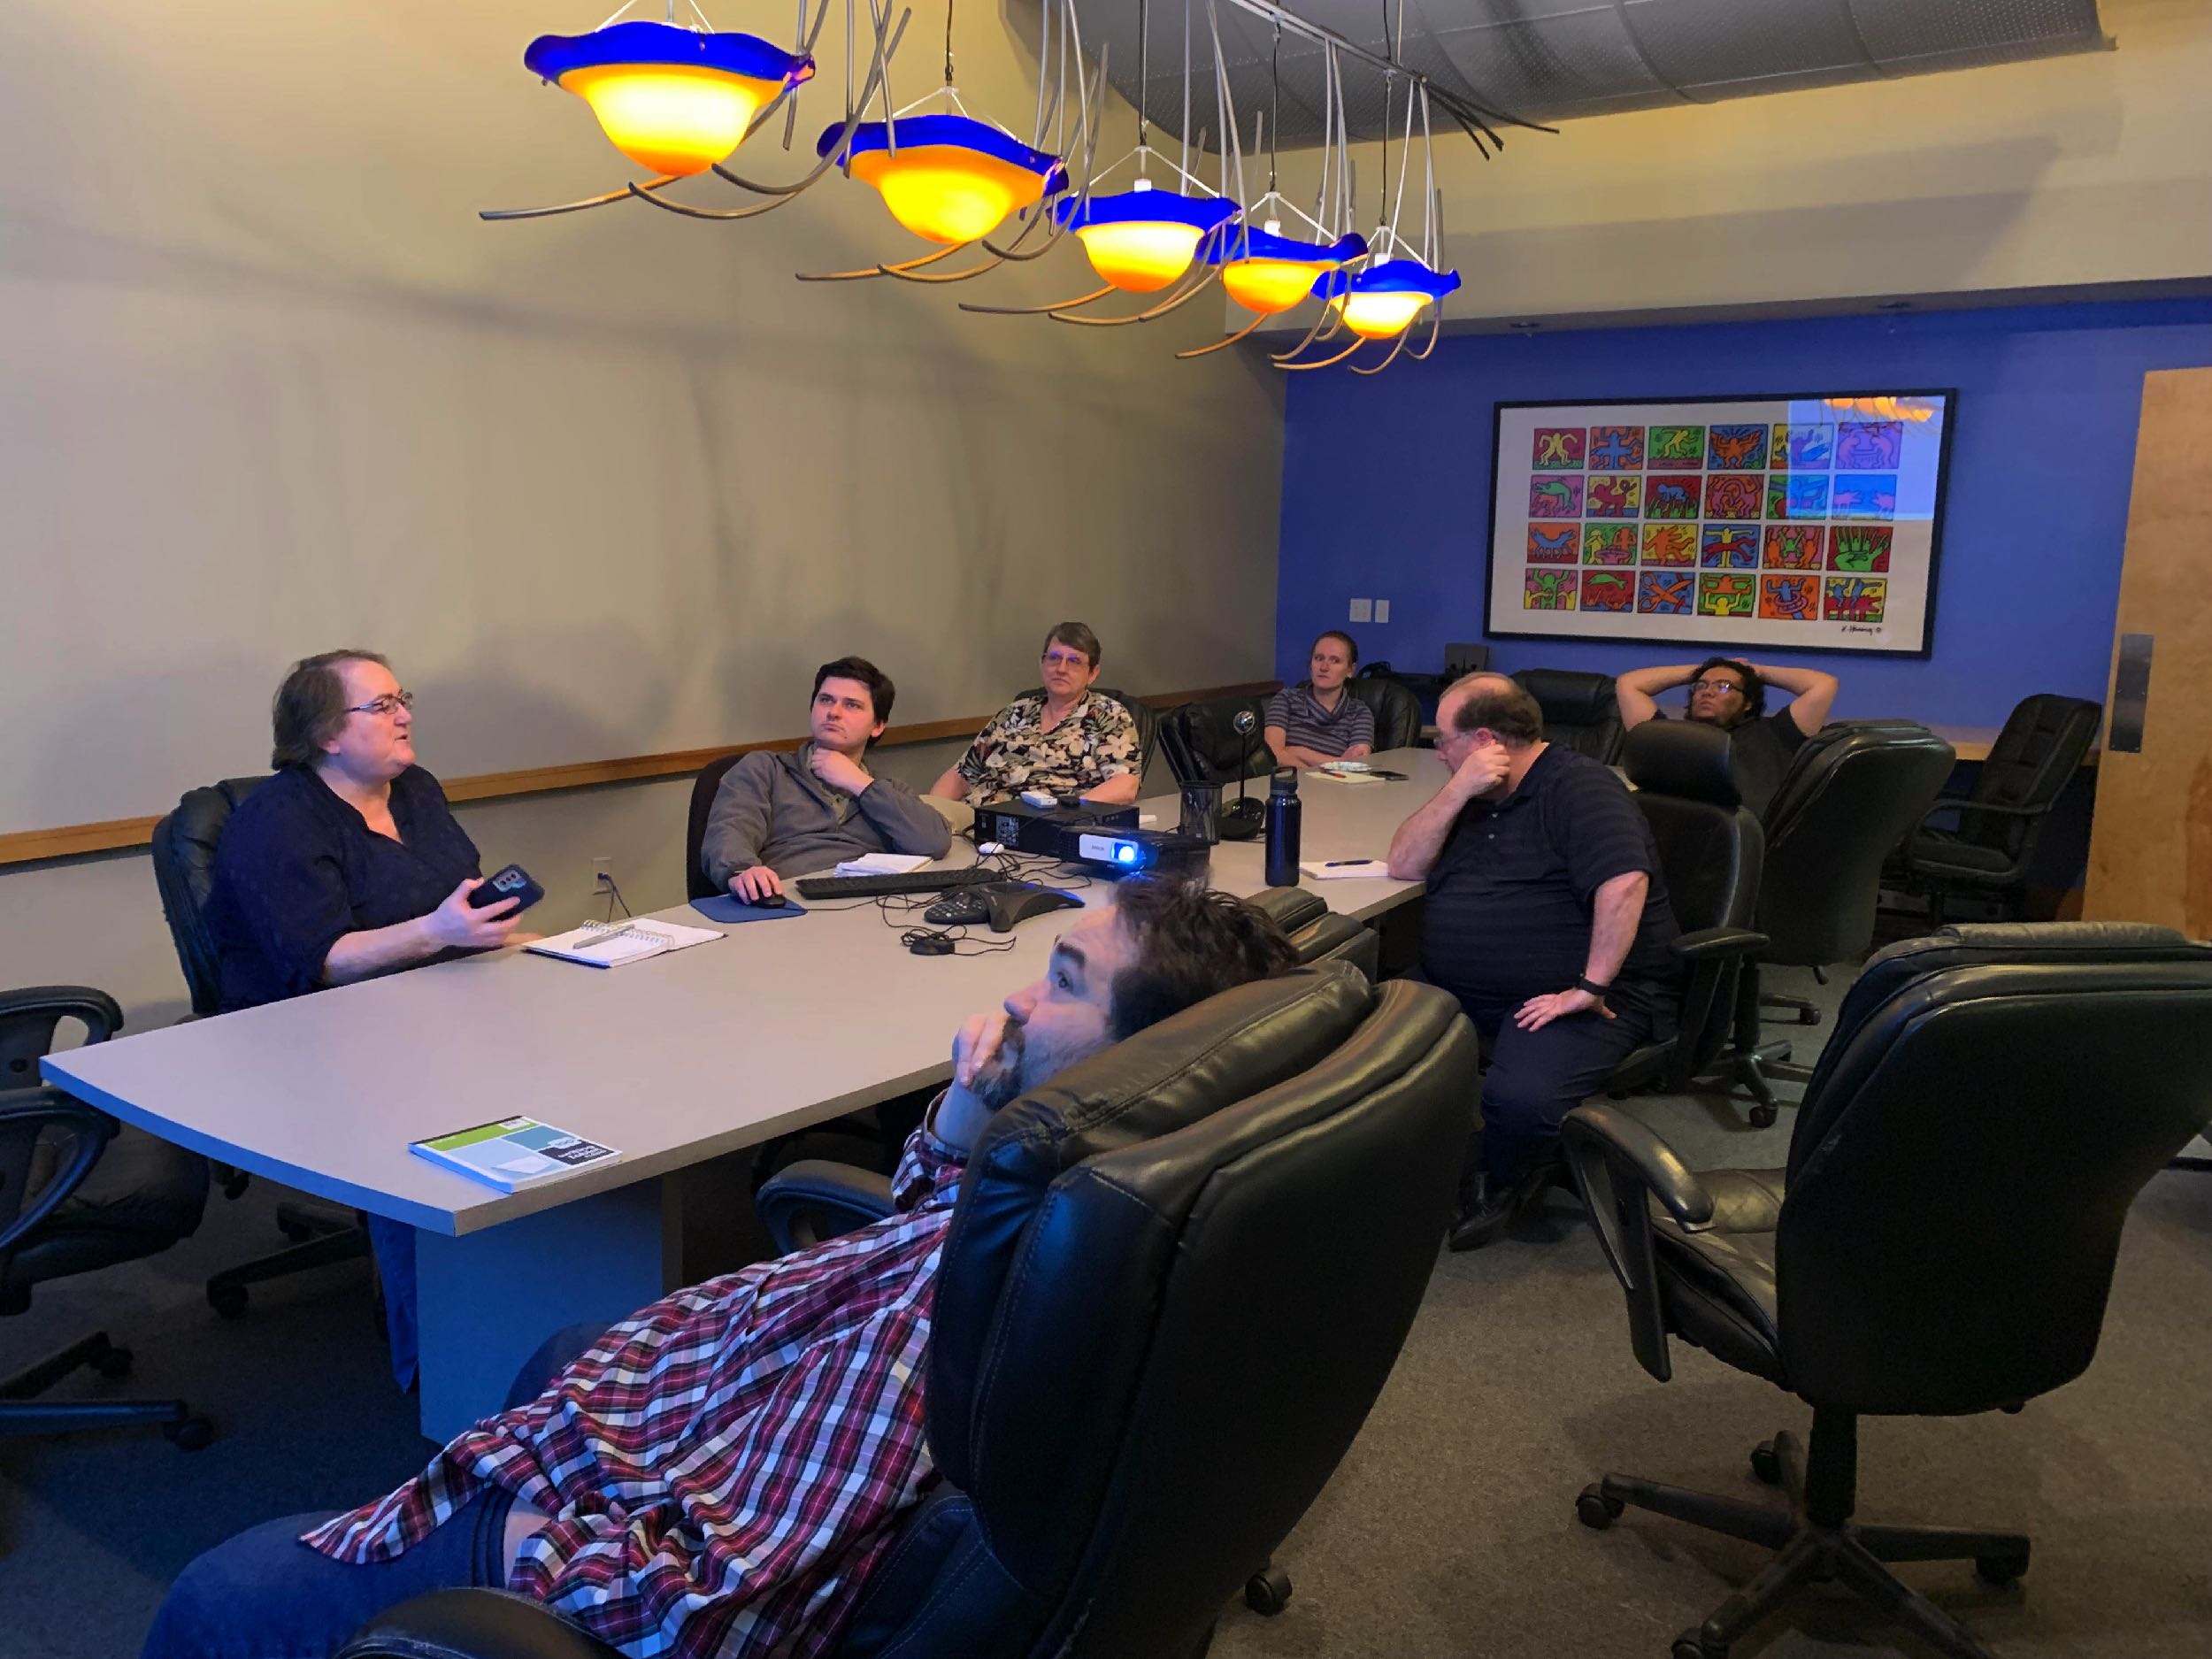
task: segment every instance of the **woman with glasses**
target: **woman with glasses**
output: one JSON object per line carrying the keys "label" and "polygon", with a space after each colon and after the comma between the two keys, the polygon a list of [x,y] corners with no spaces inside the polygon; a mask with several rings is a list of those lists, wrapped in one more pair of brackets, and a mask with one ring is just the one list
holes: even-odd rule
{"label": "woman with glasses", "polygon": [[[274,774],[240,803],[222,831],[204,919],[218,955],[225,1012],[269,1002],[465,953],[517,942],[517,899],[472,908],[468,895],[480,884],[478,850],[451,813],[437,779],[416,764],[409,695],[377,653],[349,649],[306,657],[289,672],[273,703]],[[404,1225],[372,1217],[370,1229],[382,1271],[396,1374],[404,1387],[416,1369],[411,1232]]]}
{"label": "woman with glasses", "polygon": [[1141,745],[1134,718],[1119,702],[1089,690],[1100,672],[1102,652],[1096,634],[1081,622],[1062,622],[1048,633],[1041,652],[1041,688],[1019,697],[992,718],[961,760],[933,785],[931,794],[951,799],[992,800],[1039,789],[1065,803],[1079,799],[1097,804],[1121,805],[1135,801],[1140,785]]}
{"label": "woman with glasses", "polygon": [[[1624,726],[1630,729],[1655,718],[1665,718],[1655,698],[1681,685],[1689,687],[1688,720],[1717,726],[1729,733],[1735,782],[1743,803],[1755,815],[1763,817],[1799,748],[1825,723],[1840,684],[1834,676],[1815,671],[1758,664],[1716,655],[1699,664],[1648,668],[1623,674],[1616,681],[1617,699]],[[1770,712],[1765,704],[1769,687],[1788,694],[1792,700],[1782,709]]]}

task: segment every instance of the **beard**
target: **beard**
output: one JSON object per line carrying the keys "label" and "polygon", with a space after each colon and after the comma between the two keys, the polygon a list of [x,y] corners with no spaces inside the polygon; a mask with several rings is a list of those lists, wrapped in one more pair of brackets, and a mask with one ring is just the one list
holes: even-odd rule
{"label": "beard", "polygon": [[1002,1033],[999,1050],[989,1064],[979,1071],[969,1086],[970,1092],[992,1112],[1001,1110],[1020,1095],[1027,1086],[1026,1067],[1028,1054],[1024,1027],[1010,1022]]}

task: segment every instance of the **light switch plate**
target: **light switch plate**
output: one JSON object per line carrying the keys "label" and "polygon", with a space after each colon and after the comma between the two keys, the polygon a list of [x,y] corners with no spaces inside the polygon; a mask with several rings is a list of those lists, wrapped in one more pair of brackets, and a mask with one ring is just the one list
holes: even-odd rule
{"label": "light switch plate", "polygon": [[1379,599],[1374,602],[1372,620],[1378,624],[1387,624],[1390,619],[1391,602],[1386,599]]}
{"label": "light switch plate", "polygon": [[1349,610],[1349,620],[1353,622],[1366,622],[1371,620],[1373,607],[1372,602],[1363,597],[1350,600]]}

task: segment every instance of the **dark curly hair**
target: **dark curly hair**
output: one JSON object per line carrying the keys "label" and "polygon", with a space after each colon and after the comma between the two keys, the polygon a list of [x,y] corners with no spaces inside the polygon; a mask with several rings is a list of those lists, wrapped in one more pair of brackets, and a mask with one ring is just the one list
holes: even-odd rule
{"label": "dark curly hair", "polygon": [[1135,948],[1135,959],[1118,972],[1112,982],[1110,1033],[1117,1041],[1234,986],[1272,976],[1296,965],[1296,953],[1273,918],[1229,895],[1189,879],[1135,877],[1119,883],[1115,904]]}

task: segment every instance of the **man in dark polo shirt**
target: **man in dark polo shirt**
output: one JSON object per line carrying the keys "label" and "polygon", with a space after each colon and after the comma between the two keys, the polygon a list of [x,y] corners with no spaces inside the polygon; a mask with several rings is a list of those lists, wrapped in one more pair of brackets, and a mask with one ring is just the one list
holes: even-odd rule
{"label": "man in dark polo shirt", "polygon": [[1677,987],[1669,944],[1678,933],[1647,826],[1624,785],[1598,761],[1541,741],[1542,710],[1529,694],[1503,675],[1475,673],[1451,686],[1439,703],[1437,752],[1452,772],[1436,796],[1398,827],[1389,851],[1391,875],[1425,881],[1423,975],[1458,997],[1488,1051],[1478,1126],[1471,1137],[1449,1244],[1462,1250],[1489,1243],[1549,1186],[1559,1124],[1635,1046],[1672,1025]]}
{"label": "man in dark polo shirt", "polygon": [[[1730,733],[1732,772],[1744,805],[1763,818],[1799,747],[1825,723],[1840,684],[1834,676],[1814,671],[1755,664],[1717,655],[1696,665],[1674,665],[1633,671],[1616,680],[1617,701],[1624,727],[1632,728],[1649,719],[1667,718],[1655,703],[1656,696],[1678,686],[1689,686],[1688,719],[1720,726]],[[1792,701],[1779,711],[1766,712],[1766,693],[1770,687],[1791,694]]]}

